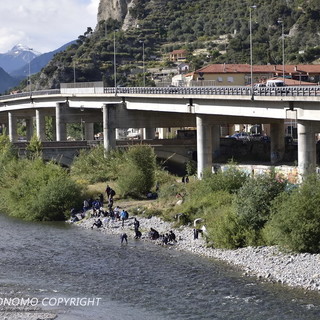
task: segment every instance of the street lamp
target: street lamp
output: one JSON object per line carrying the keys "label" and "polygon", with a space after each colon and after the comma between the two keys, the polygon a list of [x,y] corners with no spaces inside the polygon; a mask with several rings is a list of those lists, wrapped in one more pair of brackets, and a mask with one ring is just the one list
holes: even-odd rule
{"label": "street lamp", "polygon": [[146,85],[145,78],[145,48],[144,41],[142,40],[140,40],[140,43],[142,43],[142,50],[143,66],[143,87],[147,86]]}
{"label": "street lamp", "polygon": [[252,100],[253,98],[253,93],[254,95],[253,86],[253,58],[252,41],[252,9],[256,9],[257,6],[255,5],[251,6],[250,5],[249,11],[250,15],[249,17],[249,21],[250,39],[250,67],[251,85],[251,90]]}
{"label": "street lamp", "polygon": [[73,58],[73,75],[74,85],[76,82],[76,70],[75,65],[75,61]]}
{"label": "street lamp", "polygon": [[282,27],[282,57],[283,73],[283,82],[285,82],[285,61],[284,44],[284,24],[283,20],[279,18],[278,21],[279,25],[280,23]]}
{"label": "street lamp", "polygon": [[29,88],[30,96],[32,92],[31,83],[31,51],[34,49],[30,48],[27,48],[29,49],[28,56],[29,56],[28,63],[28,76]]}
{"label": "street lamp", "polygon": [[117,31],[118,30],[114,30],[113,36],[114,46],[114,83],[115,91],[116,93],[117,83],[117,77],[116,72],[117,74],[116,59],[116,39],[115,35]]}

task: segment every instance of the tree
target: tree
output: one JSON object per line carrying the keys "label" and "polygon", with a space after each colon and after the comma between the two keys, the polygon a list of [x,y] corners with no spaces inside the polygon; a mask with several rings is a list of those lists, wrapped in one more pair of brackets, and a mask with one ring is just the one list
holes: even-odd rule
{"label": "tree", "polygon": [[277,244],[295,251],[300,252],[320,253],[320,177],[314,174],[306,177],[301,186],[290,192],[285,193],[275,200],[272,206],[271,217],[265,228],[265,235],[269,244]]}
{"label": "tree", "polygon": [[246,230],[247,235],[244,233],[243,243],[247,245],[258,245],[261,241],[261,230],[269,219],[272,201],[285,190],[286,181],[276,176],[274,172],[271,173],[260,175],[256,177],[250,177],[239,190],[234,200],[235,210],[237,221],[239,228]]}
{"label": "tree", "polygon": [[31,159],[33,159],[38,158],[42,156],[42,144],[40,140],[37,136],[38,135],[34,134],[31,139],[29,143],[26,148],[28,158]]}
{"label": "tree", "polygon": [[118,181],[118,185],[120,192],[123,196],[128,196],[139,197],[144,196],[151,190],[153,186],[155,181],[156,159],[155,153],[153,148],[149,146],[142,145],[130,147],[125,156],[126,158],[123,164],[122,169],[119,174]]}

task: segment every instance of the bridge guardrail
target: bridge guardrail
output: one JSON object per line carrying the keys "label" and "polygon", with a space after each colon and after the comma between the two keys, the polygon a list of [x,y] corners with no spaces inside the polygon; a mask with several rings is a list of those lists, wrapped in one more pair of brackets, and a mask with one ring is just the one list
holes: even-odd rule
{"label": "bridge guardrail", "polygon": [[56,94],[60,94],[60,89],[50,89],[48,90],[41,90],[29,92],[23,92],[14,94],[6,95],[1,95],[0,97],[0,101],[2,100],[6,100],[19,98],[28,97],[32,98],[32,96],[47,95]]}
{"label": "bridge guardrail", "polygon": [[[214,86],[210,87],[116,87],[105,87],[103,91],[106,94],[112,94],[116,95],[127,94],[146,94],[150,95],[155,94],[159,95],[163,94],[168,95],[225,95],[248,96],[248,97],[255,96],[320,96],[320,86],[299,86],[275,87],[264,87],[254,88],[253,93],[250,86]],[[46,95],[61,94],[60,89],[52,89],[50,90],[43,90],[6,95],[0,96],[0,102],[5,100],[16,99],[22,97],[31,97],[42,95]],[[77,88],[77,93],[79,93],[80,88]]]}

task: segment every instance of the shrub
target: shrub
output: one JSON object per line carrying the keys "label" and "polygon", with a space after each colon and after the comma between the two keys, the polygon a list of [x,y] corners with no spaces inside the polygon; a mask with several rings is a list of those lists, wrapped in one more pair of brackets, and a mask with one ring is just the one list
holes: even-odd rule
{"label": "shrub", "polygon": [[41,159],[29,160],[25,159],[21,160],[12,161],[7,165],[7,169],[5,173],[1,178],[0,197],[0,205],[2,210],[13,216],[28,220],[38,221],[49,220],[64,220],[68,215],[71,208],[77,206],[81,203],[82,193],[81,189],[68,175],[66,170],[52,163],[44,163]]}
{"label": "shrub", "polygon": [[89,150],[82,150],[79,155],[74,161],[71,167],[71,175],[76,177],[80,177],[88,181],[89,183],[104,182],[111,180],[115,180],[117,178],[121,165],[123,161],[124,157],[122,152],[118,150],[112,150],[107,153],[106,154],[104,148],[102,145]]}
{"label": "shrub", "polygon": [[240,170],[234,165],[230,165],[225,171],[219,171],[215,174],[209,171],[204,171],[202,187],[206,189],[212,191],[224,190],[230,193],[233,193],[240,189],[247,179],[248,177],[246,173]]}
{"label": "shrub", "polygon": [[286,182],[280,179],[276,179],[274,173],[269,174],[265,174],[249,178],[239,190],[235,197],[234,202],[237,223],[240,229],[245,229],[243,242],[246,245],[257,245],[262,244],[261,231],[265,224],[268,220],[270,215],[271,203],[275,198],[285,190]]}
{"label": "shrub", "polygon": [[151,190],[154,185],[155,181],[156,157],[153,149],[149,146],[140,145],[138,146],[134,146],[129,148],[125,154],[125,158],[118,176],[118,185],[119,191],[122,196],[130,196],[138,198],[147,194]]}
{"label": "shrub", "polygon": [[278,244],[282,246],[298,252],[320,253],[320,178],[314,174],[306,178],[300,187],[291,191],[291,193],[285,193],[275,200],[272,206],[272,211],[271,218],[265,229],[264,234],[269,244]]}

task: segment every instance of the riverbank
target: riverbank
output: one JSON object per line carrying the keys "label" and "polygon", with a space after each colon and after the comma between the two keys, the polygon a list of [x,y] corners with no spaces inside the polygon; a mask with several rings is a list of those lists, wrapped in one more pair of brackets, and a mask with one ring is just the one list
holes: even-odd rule
{"label": "riverbank", "polygon": [[[285,253],[276,247],[250,247],[233,250],[207,248],[205,240],[200,234],[198,239],[194,239],[193,229],[185,226],[175,229],[171,223],[163,221],[159,217],[144,218],[137,216],[131,216],[122,227],[122,222],[118,221],[111,223],[107,223],[107,220],[102,219],[104,227],[98,229],[94,226],[93,232],[99,232],[118,235],[125,233],[128,235],[128,241],[134,240],[134,228],[133,224],[134,218],[139,219],[142,236],[141,240],[150,241],[148,233],[152,227],[161,234],[168,233],[171,229],[175,233],[177,242],[169,246],[173,249],[191,252],[198,255],[221,260],[240,268],[245,276],[254,276],[259,279],[283,284],[292,287],[297,287],[307,290],[320,291],[320,254],[306,254]],[[87,218],[75,223],[77,226],[88,229],[91,228],[96,218]],[[155,243],[161,244],[161,240],[156,240]]]}

